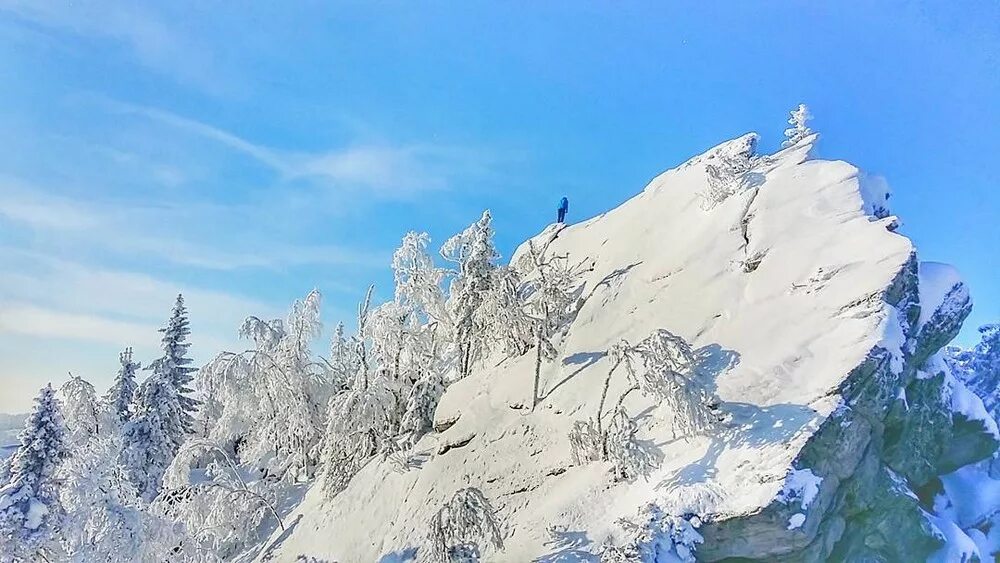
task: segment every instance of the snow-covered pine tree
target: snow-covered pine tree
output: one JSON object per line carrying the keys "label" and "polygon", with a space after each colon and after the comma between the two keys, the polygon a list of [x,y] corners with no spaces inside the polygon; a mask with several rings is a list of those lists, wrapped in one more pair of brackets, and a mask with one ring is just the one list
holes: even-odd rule
{"label": "snow-covered pine tree", "polygon": [[449,289],[449,306],[454,323],[454,337],[458,354],[458,375],[463,378],[470,373],[473,363],[479,359],[488,337],[484,328],[485,322],[480,313],[485,294],[493,287],[499,254],[494,245],[491,213],[487,209],[478,221],[474,223],[464,231],[445,242],[441,249],[443,259],[458,265]]}
{"label": "snow-covered pine tree", "polygon": [[183,296],[178,294],[171,316],[166,325],[158,331],[163,334],[161,341],[164,354],[145,369],[163,372],[177,391],[177,399],[181,409],[181,424],[186,434],[194,431],[194,415],[200,403],[189,395],[193,390],[189,387],[198,368],[191,367],[192,360],[186,355],[191,344],[185,341],[190,334],[189,322]]}
{"label": "snow-covered pine tree", "polygon": [[131,347],[127,347],[119,355],[120,367],[112,386],[103,398],[104,407],[110,416],[112,422],[120,426],[129,419],[131,406],[137,386],[135,379],[136,372],[141,366],[140,362],[133,361],[133,352]]}
{"label": "snow-covered pine tree", "polygon": [[179,400],[179,394],[169,373],[158,369],[138,387],[132,407],[132,418],[124,425],[120,459],[125,475],[142,499],[147,502],[152,501],[159,493],[164,473],[171,463],[184,439],[185,431],[182,417],[184,413]]}
{"label": "snow-covered pine tree", "polygon": [[813,117],[805,104],[799,104],[797,108],[791,111],[788,123],[792,126],[784,131],[785,139],[782,144],[783,147],[793,146],[805,138],[812,134],[812,130],[807,126],[807,122]]}
{"label": "snow-covered pine tree", "polygon": [[47,385],[41,391],[19,437],[20,446],[14,455],[9,470],[9,479],[0,489],[0,561],[36,561],[56,548],[54,534],[59,530],[64,513],[58,497],[57,469],[67,455],[64,441],[65,431],[61,410],[52,385]]}
{"label": "snow-covered pine tree", "polygon": [[496,513],[489,501],[478,488],[468,487],[457,491],[449,501],[433,516],[428,524],[428,532],[425,546],[419,550],[419,561],[431,563],[472,563],[480,561],[481,557],[479,542],[486,542],[498,550],[503,549],[503,541]]}
{"label": "snow-covered pine tree", "polygon": [[71,375],[70,379],[62,385],[59,392],[62,397],[64,422],[67,430],[66,441],[68,446],[72,449],[78,448],[99,434],[102,430],[103,416],[93,385],[80,377]]}

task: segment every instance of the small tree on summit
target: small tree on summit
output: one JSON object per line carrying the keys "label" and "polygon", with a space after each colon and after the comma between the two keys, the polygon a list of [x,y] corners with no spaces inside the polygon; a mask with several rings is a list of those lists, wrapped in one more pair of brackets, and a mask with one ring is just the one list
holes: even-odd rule
{"label": "small tree on summit", "polygon": [[164,374],[167,379],[174,387],[177,393],[177,400],[181,408],[180,421],[185,433],[191,433],[194,429],[194,413],[198,408],[199,402],[187,395],[193,391],[189,386],[198,368],[191,367],[192,360],[186,356],[190,344],[185,341],[190,332],[189,323],[183,296],[178,294],[171,316],[166,325],[158,331],[164,334],[161,339],[164,355],[152,363],[147,369]]}
{"label": "small tree on summit", "polygon": [[43,388],[35,401],[36,406],[25,422],[25,428],[19,436],[20,445],[11,462],[9,481],[0,488],[0,561],[33,561],[46,551],[53,540],[52,535],[63,513],[59,500],[55,475],[57,468],[66,456],[66,448],[64,442],[65,429],[59,403],[50,384]]}
{"label": "small tree on summit", "polygon": [[790,112],[790,116],[788,122],[792,127],[786,129],[784,132],[786,139],[782,144],[783,147],[793,146],[806,137],[813,133],[811,129],[805,124],[813,117],[808,108],[805,104],[800,104],[797,108]]}

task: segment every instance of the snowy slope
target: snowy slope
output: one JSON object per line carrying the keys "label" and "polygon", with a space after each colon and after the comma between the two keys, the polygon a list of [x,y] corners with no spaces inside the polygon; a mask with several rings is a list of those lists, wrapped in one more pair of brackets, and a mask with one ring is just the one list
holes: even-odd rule
{"label": "snowy slope", "polygon": [[[442,431],[425,436],[406,459],[372,460],[338,497],[328,501],[316,485],[289,519],[290,532],[273,538],[263,560],[294,561],[300,556],[347,562],[406,560],[422,542],[425,521],[458,489],[476,485],[490,498],[504,524],[505,550],[487,555],[488,561],[587,560],[615,530],[618,517],[634,517],[641,506],[653,501],[673,514],[696,513],[709,521],[750,514],[768,505],[780,494],[793,460],[816,428],[840,403],[835,391],[877,344],[891,347],[897,316],[879,298],[912,254],[911,241],[890,231],[895,218],[878,219],[872,214],[871,185],[857,168],[844,162],[810,159],[816,135],[761,162],[752,174],[749,187],[706,212],[700,195],[707,187],[706,167],[725,144],[655,178],[642,192],[614,210],[579,224],[546,229],[537,239],[555,238],[550,251],[595,262],[582,294],[585,301],[560,345],[561,357],[542,366],[542,404],[529,410],[534,358],[531,354],[513,359],[493,358],[447,390],[435,415]],[[662,408],[636,393],[627,408],[638,419],[641,433],[662,455],[662,464],[644,481],[613,483],[604,463],[572,466],[567,435],[574,421],[593,417],[609,362],[605,352],[622,338],[634,343],[661,327],[683,337],[698,351],[702,381],[718,395],[731,420],[707,436],[674,440]]]}

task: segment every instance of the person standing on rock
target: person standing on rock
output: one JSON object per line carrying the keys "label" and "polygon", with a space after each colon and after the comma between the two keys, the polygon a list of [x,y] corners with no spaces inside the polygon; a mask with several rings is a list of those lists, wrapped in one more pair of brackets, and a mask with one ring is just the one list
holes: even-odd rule
{"label": "person standing on rock", "polygon": [[568,202],[568,198],[564,196],[560,201],[559,206],[557,210],[557,223],[564,223],[565,217],[568,210],[569,203]]}

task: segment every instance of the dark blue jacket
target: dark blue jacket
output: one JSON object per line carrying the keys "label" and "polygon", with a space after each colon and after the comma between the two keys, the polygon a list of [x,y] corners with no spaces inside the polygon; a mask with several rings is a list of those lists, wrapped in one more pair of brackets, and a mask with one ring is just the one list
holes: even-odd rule
{"label": "dark blue jacket", "polygon": [[563,197],[560,202],[558,210],[565,212],[568,211],[568,205],[569,205],[567,197]]}

